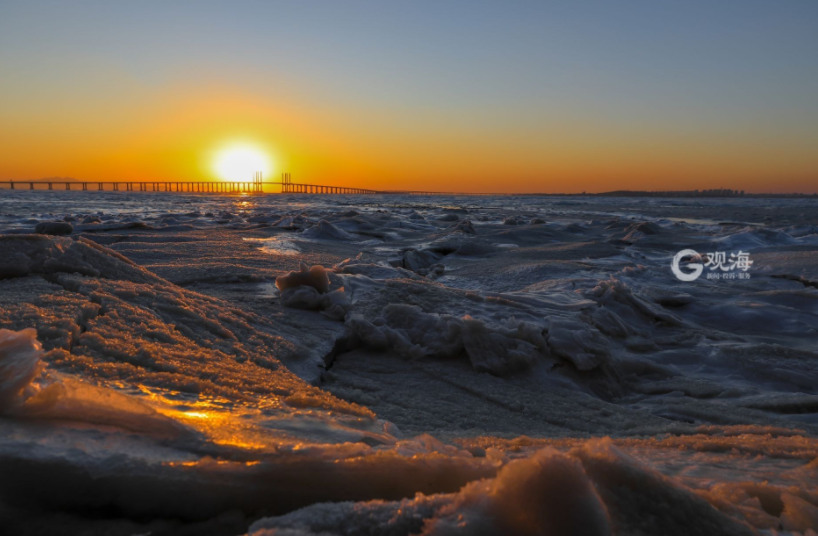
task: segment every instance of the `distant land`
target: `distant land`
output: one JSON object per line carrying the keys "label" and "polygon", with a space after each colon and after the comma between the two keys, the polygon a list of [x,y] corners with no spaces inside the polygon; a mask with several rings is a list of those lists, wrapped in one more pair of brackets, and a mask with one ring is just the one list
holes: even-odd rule
{"label": "distant land", "polygon": [[407,194],[420,193],[434,195],[517,196],[560,196],[573,197],[577,196],[600,197],[662,197],[685,198],[707,198],[730,197],[757,198],[818,198],[818,193],[748,193],[743,190],[723,189],[713,189],[697,190],[672,190],[658,191],[636,190],[618,190],[606,192],[591,193],[587,192],[569,192],[565,193],[543,192],[525,193],[503,192],[490,192],[486,193],[476,192],[417,192],[405,190],[388,190],[379,192],[386,194]]}
{"label": "distant land", "polygon": [[713,189],[697,190],[668,191],[619,190],[593,194],[582,194],[589,195],[609,197],[680,197],[684,198],[695,197],[804,197],[818,197],[818,193],[809,194],[803,193],[747,193],[743,190],[723,189]]}

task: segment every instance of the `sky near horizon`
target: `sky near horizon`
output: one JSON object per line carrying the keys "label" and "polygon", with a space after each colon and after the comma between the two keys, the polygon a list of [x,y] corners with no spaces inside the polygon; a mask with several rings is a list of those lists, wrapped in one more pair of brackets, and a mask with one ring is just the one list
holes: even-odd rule
{"label": "sky near horizon", "polygon": [[226,144],[247,142],[264,149],[273,160],[272,176],[288,170],[297,181],[390,189],[501,192],[593,192],[623,189],[669,190],[725,187],[757,192],[818,192],[818,2],[813,0],[641,1],[412,1],[229,1],[60,2],[1,0],[0,5],[0,180],[68,176],[80,179],[213,180],[213,153]]}

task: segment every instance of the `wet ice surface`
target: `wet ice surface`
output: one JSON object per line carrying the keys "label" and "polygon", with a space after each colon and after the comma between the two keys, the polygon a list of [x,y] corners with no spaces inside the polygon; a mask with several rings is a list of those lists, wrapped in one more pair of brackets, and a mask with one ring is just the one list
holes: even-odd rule
{"label": "wet ice surface", "polygon": [[[0,198],[0,328],[11,330],[0,334],[0,516],[21,533],[63,526],[120,533],[149,532],[321,534],[414,534],[719,533],[804,533],[818,525],[818,353],[818,206],[810,199],[626,199],[539,197],[198,196],[87,192],[3,192]],[[678,281],[669,270],[674,253],[689,248],[702,252],[749,252],[749,279]],[[75,227],[72,237],[29,237],[37,222],[66,220]],[[300,274],[302,264],[329,268],[329,289]]]}

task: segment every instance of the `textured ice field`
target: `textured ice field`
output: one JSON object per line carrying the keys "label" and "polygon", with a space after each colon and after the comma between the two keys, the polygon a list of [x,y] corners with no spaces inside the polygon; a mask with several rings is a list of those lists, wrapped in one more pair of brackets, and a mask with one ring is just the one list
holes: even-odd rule
{"label": "textured ice field", "polygon": [[[1,192],[0,201],[0,404],[0,521],[14,533],[68,532],[241,534],[808,534],[818,525],[818,201],[806,199],[643,199],[578,197],[200,196],[97,192]],[[681,249],[749,254],[749,269],[720,270],[737,278],[678,280],[671,272],[671,259]],[[69,237],[30,235],[37,223],[67,220],[74,228]]]}

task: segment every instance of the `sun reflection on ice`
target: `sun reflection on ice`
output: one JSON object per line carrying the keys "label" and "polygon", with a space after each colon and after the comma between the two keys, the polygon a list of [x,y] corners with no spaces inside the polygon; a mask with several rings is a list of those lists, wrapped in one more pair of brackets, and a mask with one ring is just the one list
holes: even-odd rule
{"label": "sun reflection on ice", "polygon": [[158,412],[179,422],[205,436],[210,443],[221,446],[238,448],[243,450],[276,452],[278,446],[271,435],[254,424],[260,415],[260,410],[237,405],[225,399],[202,397],[189,401],[180,400],[186,397],[181,393],[170,391],[161,394],[143,385],[139,390],[148,397],[154,407]]}
{"label": "sun reflection on ice", "polygon": [[259,248],[263,253],[290,256],[298,255],[302,252],[295,243],[295,242],[277,237],[270,237],[268,238],[243,238],[242,240],[252,243],[257,244]]}
{"label": "sun reflection on ice", "polygon": [[201,419],[207,419],[211,418],[211,415],[205,412],[197,411],[190,411],[183,414],[187,417],[189,417]]}

